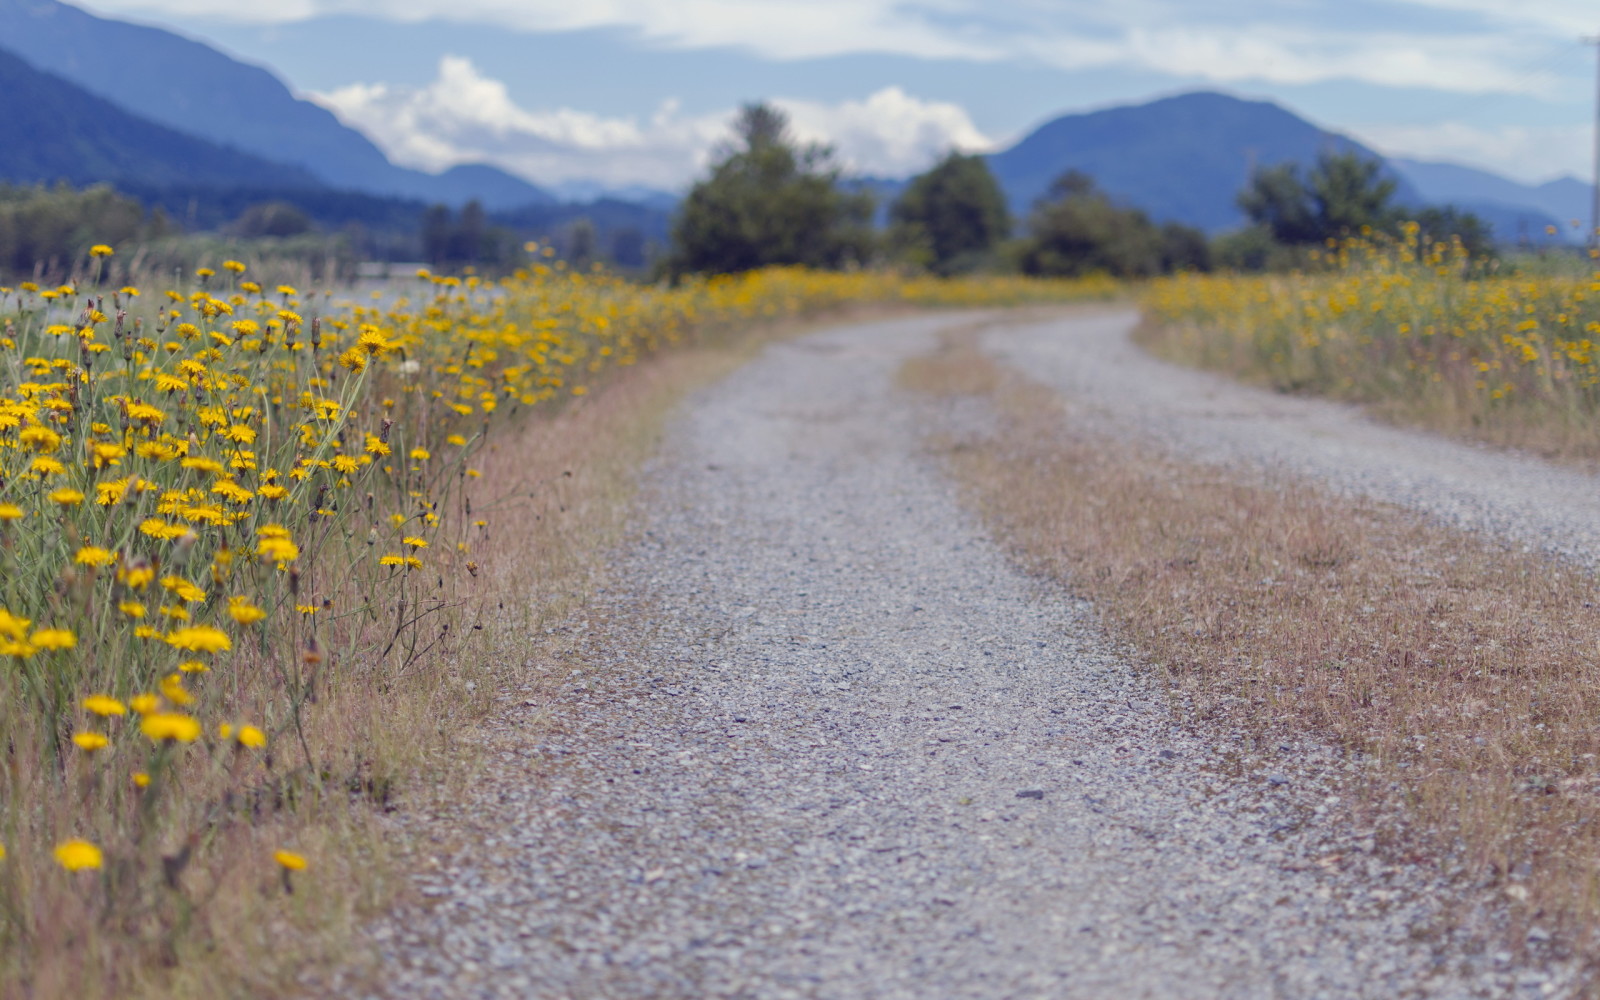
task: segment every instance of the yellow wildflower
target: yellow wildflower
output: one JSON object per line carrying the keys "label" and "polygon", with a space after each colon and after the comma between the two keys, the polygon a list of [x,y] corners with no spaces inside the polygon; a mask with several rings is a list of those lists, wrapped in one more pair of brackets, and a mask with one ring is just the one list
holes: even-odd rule
{"label": "yellow wildflower", "polygon": [[103,854],[100,848],[86,840],[75,838],[58,845],[54,850],[54,856],[58,864],[68,871],[74,871],[99,869],[103,863]]}
{"label": "yellow wildflower", "polygon": [[187,743],[196,740],[202,732],[199,722],[192,717],[181,713],[163,712],[154,712],[143,717],[141,724],[141,730],[146,737],[156,742],[174,741]]}
{"label": "yellow wildflower", "polygon": [[109,696],[96,694],[83,699],[82,706],[91,713],[104,717],[125,715],[127,710],[123,703]]}
{"label": "yellow wildflower", "polygon": [[239,595],[229,598],[228,614],[238,623],[242,625],[248,625],[267,617],[267,612],[254,604],[245,596]]}
{"label": "yellow wildflower", "polygon": [[223,652],[231,649],[231,641],[227,635],[220,630],[210,626],[199,625],[174,630],[165,636],[165,641],[174,647],[192,652]]}
{"label": "yellow wildflower", "polygon": [[35,631],[31,637],[30,642],[37,648],[57,651],[72,649],[77,645],[77,639],[75,633],[71,630],[55,628],[47,628]]}
{"label": "yellow wildflower", "polygon": [[74,743],[85,751],[90,753],[103,748],[109,744],[109,740],[105,735],[94,732],[78,732],[72,738]]}

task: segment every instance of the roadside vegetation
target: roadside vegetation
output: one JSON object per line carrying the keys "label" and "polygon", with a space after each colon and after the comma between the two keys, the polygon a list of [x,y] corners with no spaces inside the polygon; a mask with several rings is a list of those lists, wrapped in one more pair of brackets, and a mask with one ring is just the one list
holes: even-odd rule
{"label": "roadside vegetation", "polygon": [[1156,353],[1180,362],[1214,368],[1288,392],[1313,393],[1364,404],[1393,419],[1566,459],[1600,461],[1600,270],[1575,265],[1521,274],[1477,255],[1459,238],[1442,239],[1415,222],[1405,224],[1397,239],[1347,237],[1310,252],[1309,267],[1294,272],[1255,276],[1180,276],[1155,283],[1145,292],[1150,320],[1140,339]]}
{"label": "roadside vegetation", "polygon": [[1513,917],[1505,936],[1520,949],[1535,926],[1583,955],[1600,929],[1600,736],[1600,669],[1593,652],[1600,619],[1589,574],[1481,536],[1451,530],[1397,507],[1339,498],[1300,482],[1201,464],[1078,429],[1053,392],[989,360],[970,337],[954,336],[936,354],[907,363],[900,381],[924,393],[986,398],[1001,417],[993,433],[932,442],[1023,566],[1093,602],[1106,623],[1172,692],[1174,707],[1201,725],[1242,733],[1262,749],[1311,733],[1351,753],[1364,767],[1341,777],[1354,801],[1352,829],[1372,829],[1389,864],[1425,864],[1460,885],[1502,892]]}

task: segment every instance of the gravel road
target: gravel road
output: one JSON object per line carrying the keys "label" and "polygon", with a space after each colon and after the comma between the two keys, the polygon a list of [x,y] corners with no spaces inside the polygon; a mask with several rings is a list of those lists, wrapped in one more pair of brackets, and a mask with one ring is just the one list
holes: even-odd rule
{"label": "gravel road", "polygon": [[[373,927],[389,997],[1075,998],[1434,997],[1565,995],[1559,973],[1512,966],[1510,955],[1475,948],[1470,932],[1441,930],[1449,896],[1417,867],[1391,867],[1372,851],[1371,831],[1351,828],[1325,779],[1351,766],[1313,745],[1280,747],[1259,758],[1223,734],[1197,735],[1171,723],[1163,693],[1132,671],[1083,606],[1027,580],[1008,564],[923,447],[927,430],[983,420],[971,402],[935,403],[893,389],[896,367],[972,317],[941,315],[834,328],[781,344],[684,406],[648,479],[641,537],[618,557],[627,592],[608,594],[589,619],[586,662],[569,680],[555,729],[509,711],[487,729],[497,761],[471,803],[402,821],[416,843],[440,842],[436,861],[416,875],[421,898]],[[1363,436],[1344,441],[1322,408],[1250,393],[1148,361],[1120,346],[1130,315],[1108,312],[993,330],[989,347],[1119,420],[1138,410],[1145,430],[1266,462],[1347,463],[1393,433],[1344,417]],[[1399,452],[1373,461],[1398,486],[1427,493],[1447,474],[1460,480],[1451,501],[1466,519],[1495,506],[1428,443],[1420,473]]]}
{"label": "gravel road", "polygon": [[984,340],[993,357],[1020,369],[1077,404],[1076,417],[1115,433],[1140,433],[1186,456],[1301,473],[1339,491],[1402,504],[1460,527],[1479,529],[1600,568],[1600,478],[1532,457],[1394,427],[1335,402],[1284,395],[1159,361],[1133,345],[1127,336],[1139,319],[1132,309],[1107,309],[1064,320],[995,328]]}

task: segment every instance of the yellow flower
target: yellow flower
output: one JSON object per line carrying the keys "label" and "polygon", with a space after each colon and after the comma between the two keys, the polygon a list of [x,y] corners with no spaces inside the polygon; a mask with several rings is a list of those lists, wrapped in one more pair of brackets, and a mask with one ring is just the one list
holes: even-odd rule
{"label": "yellow flower", "polygon": [[179,671],[186,673],[200,673],[209,672],[210,668],[205,664],[198,660],[189,660],[179,663]]}
{"label": "yellow flower", "polygon": [[52,501],[63,506],[71,506],[81,504],[84,498],[84,494],[78,490],[67,488],[62,488],[51,492],[47,497]]}
{"label": "yellow flower", "polygon": [[79,549],[74,558],[75,563],[91,566],[101,566],[108,565],[115,561],[115,554],[109,550],[95,546],[84,546]]}
{"label": "yellow flower", "polygon": [[0,634],[15,641],[21,641],[26,637],[27,631],[32,623],[31,619],[24,618],[14,615],[6,609],[0,609]]}
{"label": "yellow flower", "polygon": [[426,540],[416,536],[407,536],[402,539],[402,543],[415,549],[427,548],[428,544]]}
{"label": "yellow flower", "polygon": [[141,730],[146,737],[157,742],[169,741],[192,742],[200,736],[202,731],[199,722],[192,717],[181,713],[158,712],[145,715],[141,723]]}
{"label": "yellow flower", "polygon": [[235,274],[242,274],[246,269],[246,265],[236,260],[226,260],[221,264],[224,269]]}
{"label": "yellow flower", "polygon": [[92,257],[99,258],[109,257],[115,252],[111,246],[103,244],[97,244],[92,246],[89,252]]}
{"label": "yellow flower", "polygon": [[431,453],[426,449],[420,447],[411,449],[410,454],[411,459],[415,461],[425,461],[431,458]]}
{"label": "yellow flower", "polygon": [[215,627],[200,625],[175,630],[165,635],[165,641],[176,648],[194,652],[221,652],[231,649],[231,641],[225,633]]}
{"label": "yellow flower", "polygon": [[85,840],[75,838],[58,845],[54,850],[55,859],[65,870],[72,871],[99,869],[103,863],[103,853],[97,846]]}
{"label": "yellow flower", "polygon": [[239,745],[250,748],[265,748],[267,741],[265,733],[257,727],[250,725],[240,725],[234,738]]}
{"label": "yellow flower", "polygon": [[265,537],[259,541],[257,551],[263,560],[275,562],[281,567],[297,559],[299,554],[299,548],[294,542],[285,537]]}
{"label": "yellow flower", "polygon": [[74,648],[77,643],[75,633],[68,629],[47,628],[35,631],[30,640],[33,645],[41,649],[54,650],[66,650]]}
{"label": "yellow flower", "polygon": [[145,693],[132,697],[129,703],[134,712],[142,716],[148,715],[156,711],[160,706],[160,699],[154,694]]}
{"label": "yellow flower", "polygon": [[146,612],[146,608],[143,603],[135,601],[124,601],[119,603],[118,607],[120,612],[126,616],[132,618],[141,618],[145,616]]}
{"label": "yellow flower", "polygon": [[88,753],[103,748],[109,744],[109,740],[105,735],[94,732],[79,732],[72,737],[74,743]]}
{"label": "yellow flower", "polygon": [[162,694],[174,704],[181,707],[193,704],[196,699],[183,687],[180,673],[173,673],[163,678],[159,685]]}
{"label": "yellow flower", "polygon": [[192,603],[205,600],[205,591],[180,576],[170,575],[160,581],[162,586],[181,600]]}
{"label": "yellow flower", "polygon": [[303,871],[307,866],[307,860],[300,854],[281,849],[276,851],[273,856],[275,860],[283,869],[291,871]]}
{"label": "yellow flower", "polygon": [[109,696],[96,694],[83,698],[82,707],[92,713],[104,717],[125,715],[127,710],[123,703]]}
{"label": "yellow flower", "polygon": [[228,614],[240,625],[248,625],[267,617],[267,613],[262,609],[254,604],[245,596],[241,595],[229,598]]}
{"label": "yellow flower", "polygon": [[18,519],[24,515],[22,508],[15,504],[9,503],[0,503],[0,521],[10,521]]}
{"label": "yellow flower", "polygon": [[148,787],[151,782],[150,776],[144,772],[135,772],[132,777],[134,784],[141,789]]}
{"label": "yellow flower", "polygon": [[117,573],[120,580],[131,589],[141,590],[155,579],[155,569],[149,565],[141,565],[142,566],[127,567]]}

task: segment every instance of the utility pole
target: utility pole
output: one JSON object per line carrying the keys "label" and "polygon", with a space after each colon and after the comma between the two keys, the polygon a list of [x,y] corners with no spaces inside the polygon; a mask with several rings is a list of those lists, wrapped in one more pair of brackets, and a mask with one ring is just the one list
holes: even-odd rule
{"label": "utility pole", "polygon": [[1591,215],[1591,223],[1587,242],[1592,249],[1600,250],[1600,35],[1583,38],[1584,44],[1594,46],[1596,51],[1596,77],[1597,83],[1595,113],[1594,144],[1594,166]]}

